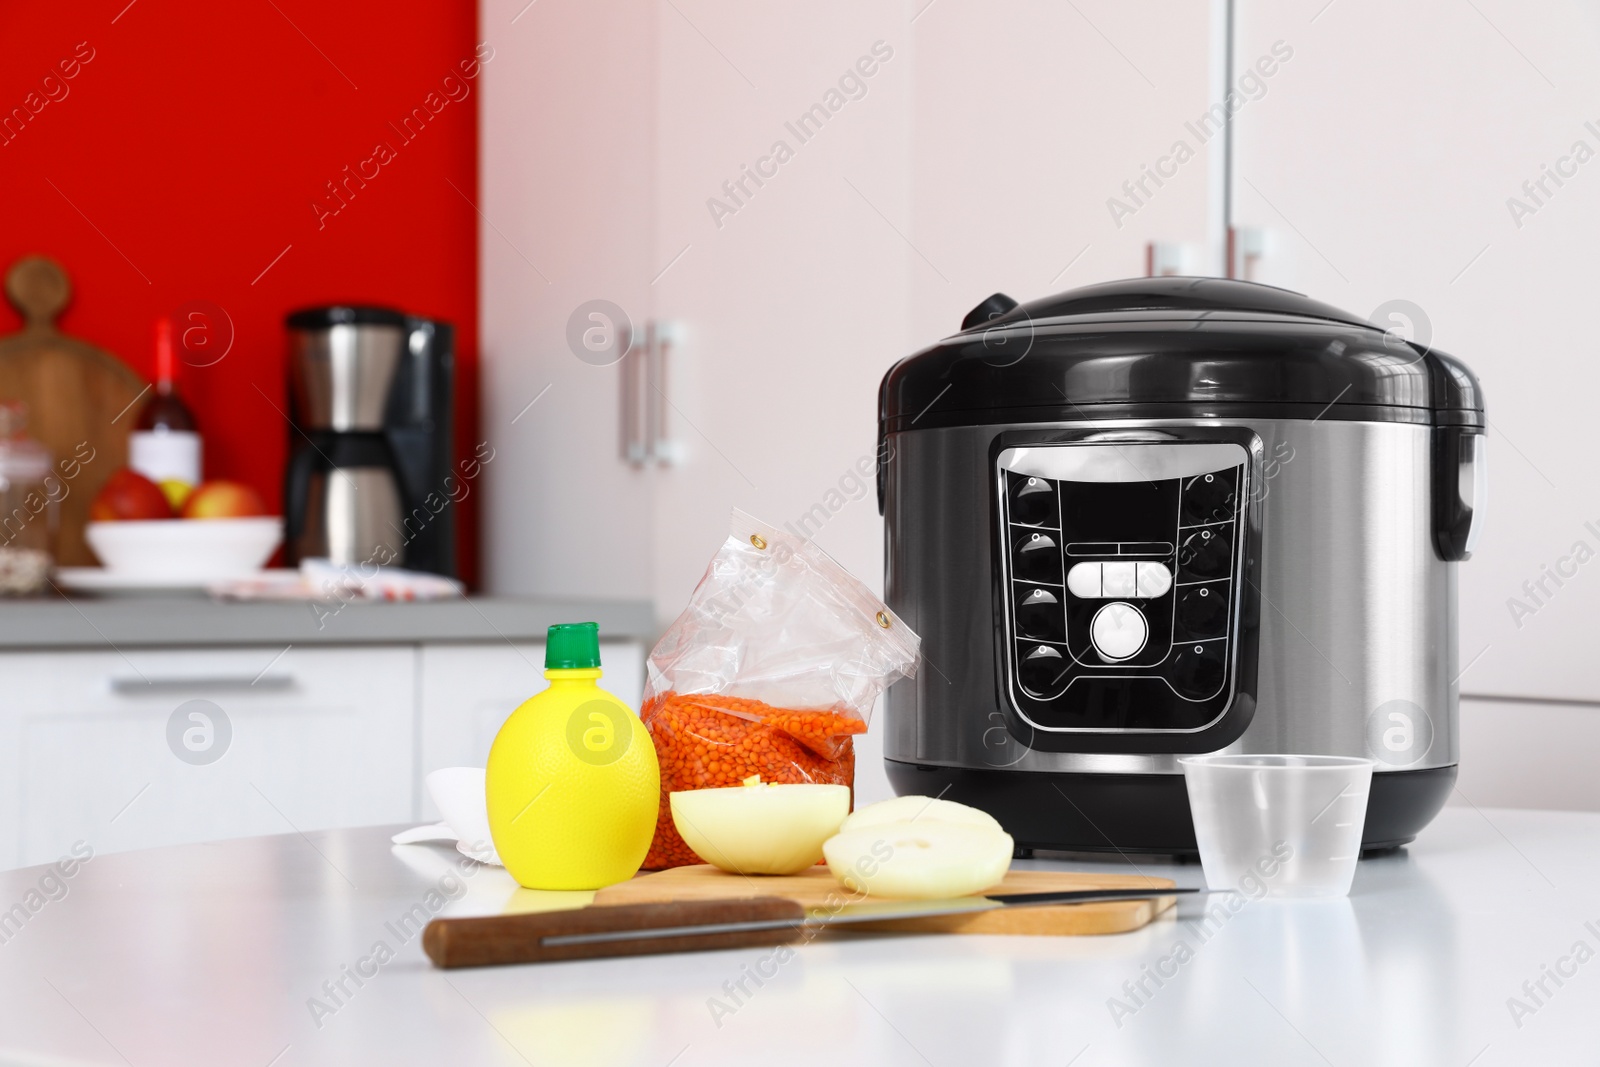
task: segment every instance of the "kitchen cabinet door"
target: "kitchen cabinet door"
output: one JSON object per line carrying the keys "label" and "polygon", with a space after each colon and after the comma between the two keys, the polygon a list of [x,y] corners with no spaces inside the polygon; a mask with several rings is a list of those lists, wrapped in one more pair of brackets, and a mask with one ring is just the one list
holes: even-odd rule
{"label": "kitchen cabinet door", "polygon": [[956,332],[965,313],[997,290],[1023,302],[1091,283],[1145,275],[1150,241],[1183,248],[1180,273],[1212,273],[1221,249],[1220,217],[1213,220],[1211,203],[1222,180],[1219,123],[1205,121],[1212,99],[1214,2],[1111,3],[1100,0],[1064,4],[1047,0],[998,0],[982,4],[929,5],[915,22],[914,126],[910,163],[914,179],[907,234],[921,257],[911,259],[913,348]]}
{"label": "kitchen cabinet door", "polygon": [[[876,389],[890,364],[957,327],[968,310],[998,288],[1024,300],[1094,281],[1144,272],[1146,241],[1206,243],[1210,150],[1203,145],[1159,186],[1146,177],[1208,103],[1211,5],[1165,1],[1157,13],[1098,0],[1072,5],[1016,0],[980,5],[843,0],[756,5],[708,0],[662,6],[625,0],[526,9],[523,0],[487,0],[483,20],[501,53],[486,69],[483,112],[485,428],[500,450],[486,507],[486,574],[496,592],[650,596],[664,624],[681,610],[738,507],[815,540],[869,586],[882,587],[882,526],[874,501]],[[621,305],[637,328],[649,317],[676,325],[661,398],[673,463],[635,471],[617,459],[618,368],[574,349],[572,316],[598,297]],[[887,794],[879,759],[862,760],[863,796]],[[1127,217],[1111,212],[1110,200],[1130,198],[1122,183],[1144,183]],[[605,49],[572,48],[577,40],[605,40]]]}
{"label": "kitchen cabinet door", "polygon": [[650,593],[651,480],[619,460],[619,362],[583,344],[625,341],[629,324],[587,306],[600,299],[619,306],[638,331],[653,314],[651,281],[665,264],[656,259],[653,211],[656,19],[679,17],[653,0],[590,0],[573,4],[533,4],[526,0],[485,0],[481,7],[481,31],[495,52],[482,73],[480,199],[482,417],[481,432],[494,457],[485,467],[482,499],[485,586],[500,594],[641,599]]}
{"label": "kitchen cabinet door", "polygon": [[[438,768],[454,766],[484,767],[495,736],[505,719],[520,703],[549,685],[543,675],[544,647],[543,643],[482,645],[431,645],[420,648],[419,699],[421,730],[421,777]],[[600,649],[604,674],[599,684],[637,710],[644,684],[644,648],[634,642],[603,642]],[[439,815],[424,791],[420,799],[423,819],[436,819]]]}
{"label": "kitchen cabinet door", "polygon": [[1267,239],[1256,277],[1361,314],[1464,359],[1482,380],[1487,405],[1490,496],[1481,543],[1459,572],[1463,693],[1600,701],[1600,660],[1591,649],[1600,603],[1600,480],[1595,479],[1594,398],[1600,391],[1600,362],[1592,357],[1595,234],[1600,225],[1600,132],[1592,104],[1600,95],[1600,16],[1587,5],[1519,5],[1503,0],[1427,0],[1397,5],[1368,0],[1282,4],[1240,2],[1239,61],[1269,53],[1276,41],[1293,49],[1261,97],[1239,112],[1235,199],[1238,223],[1264,231]]}
{"label": "kitchen cabinet door", "polygon": [[[1143,273],[1148,240],[1206,244],[1212,148],[1184,130],[1208,105],[1212,5],[1167,1],[1154,12],[1099,0],[1072,5],[1016,0],[981,5],[845,0],[754,5],[718,0],[663,6],[628,0],[529,9],[522,0],[487,0],[482,20],[498,51],[483,75],[485,428],[498,450],[486,512],[487,582],[500,593],[651,596],[664,623],[678,613],[726,530],[733,505],[813,537],[867,583],[881,582],[881,529],[872,490],[877,383],[893,361],[956,329],[968,309],[999,288],[1024,301],[1088,282]],[[620,305],[636,329],[652,318],[677,326],[660,400],[674,463],[635,471],[618,458],[619,365],[573,346],[597,322],[580,314],[597,298]],[[1195,142],[1178,170],[1171,150],[1185,136]],[[581,40],[605,40],[605,49],[572,48]]]}
{"label": "kitchen cabinet door", "polygon": [[[882,530],[873,490],[877,387],[890,364],[957,329],[968,310],[999,289],[1023,301],[1093,281],[1144,273],[1146,241],[1206,242],[1207,146],[1158,188],[1140,170],[1170,151],[1186,120],[1205,111],[1209,69],[1209,4],[1162,3],[1162,34],[1148,33],[1149,10],[1110,3],[1003,0],[982,5],[887,1],[764,5],[701,0],[660,22],[657,250],[662,265],[684,253],[653,285],[658,315],[683,323],[670,420],[685,453],[656,482],[653,595],[664,617],[675,616],[724,535],[731,505],[811,537],[866,583],[882,586]],[[1113,217],[1107,206],[1126,180],[1143,181],[1151,195],[1128,217]]]}
{"label": "kitchen cabinet door", "polygon": [[1589,706],[1540,701],[1488,700],[1474,698],[1462,700],[1460,731],[1461,763],[1457,789],[1450,803],[1481,808],[1505,807],[1554,810],[1600,811],[1600,778],[1595,775],[1593,754],[1600,750],[1600,712]]}
{"label": "kitchen cabinet door", "polygon": [[0,711],[0,866],[28,865],[54,860],[81,839],[100,853],[245,835],[304,832],[332,827],[407,821],[415,816],[415,653],[409,648],[289,649],[11,653],[0,656],[6,686]]}
{"label": "kitchen cabinet door", "polygon": [[[657,251],[661,263],[683,256],[654,283],[658,315],[683,323],[670,420],[684,458],[657,475],[655,521],[647,535],[654,553],[653,597],[664,619],[677,615],[726,532],[729,508],[736,506],[815,541],[870,587],[882,590],[883,529],[875,498],[877,388],[893,362],[958,329],[967,311],[998,289],[1024,301],[1093,281],[1143,272],[1146,239],[1205,242],[1207,159],[1195,158],[1131,220],[1113,221],[1105,202],[1170,147],[1184,120],[1206,108],[1209,5],[1159,4],[1171,34],[1148,35],[1145,10],[1114,4],[1003,0],[984,4],[849,2],[759,5],[700,0],[661,22]],[[860,745],[858,792],[867,801],[891,795],[876,735]]]}

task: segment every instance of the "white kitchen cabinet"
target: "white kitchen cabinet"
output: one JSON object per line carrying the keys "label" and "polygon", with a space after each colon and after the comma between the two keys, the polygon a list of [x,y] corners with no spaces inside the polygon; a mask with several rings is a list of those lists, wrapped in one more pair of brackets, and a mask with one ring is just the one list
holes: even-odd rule
{"label": "white kitchen cabinet", "polygon": [[1176,2],[1149,4],[999,0],[989,3],[930,6],[915,23],[914,126],[909,236],[931,263],[913,262],[912,346],[920,347],[957,331],[966,311],[997,290],[1023,302],[1096,282],[1144,275],[1149,241],[1185,246],[1192,274],[1209,272],[1209,204],[1221,176],[1215,168],[1220,136],[1197,137],[1195,123],[1210,104],[1213,53],[1210,44],[1214,3]]}
{"label": "white kitchen cabinet", "polygon": [[1461,763],[1457,790],[1450,803],[1481,808],[1491,807],[1600,811],[1600,777],[1594,772],[1594,753],[1600,750],[1600,710],[1590,706],[1530,701],[1467,699],[1462,701],[1460,736]]}
{"label": "white kitchen cabinet", "polygon": [[[731,507],[802,530],[872,588],[882,587],[882,529],[870,475],[876,449],[875,399],[880,378],[893,362],[957,329],[965,313],[998,288],[1023,301],[1082,284],[1142,272],[1146,241],[1205,241],[1207,168],[1204,152],[1122,226],[1109,215],[1106,201],[1171,147],[1185,120],[1204,111],[1208,81],[1210,4],[1166,3],[1158,16],[1170,31],[1149,35],[1150,13],[1099,0],[1070,5],[1024,0],[975,5],[878,0],[756,5],[710,0],[665,5],[629,0],[524,9],[524,0],[486,0],[482,22],[499,49],[483,78],[483,302],[484,424],[498,429],[485,521],[487,581],[497,593],[626,595],[654,600],[662,624],[678,614],[724,536]],[[678,327],[664,392],[676,463],[641,472],[618,459],[618,366],[594,366],[572,352],[569,316],[596,297],[622,305],[635,325],[658,318]],[[879,758],[857,763],[863,796],[890,795]],[[605,40],[604,50],[572,48],[577,40]]]}
{"label": "white kitchen cabinet", "polygon": [[[0,709],[0,867],[54,860],[80,838],[101,853],[216,838],[403,821],[413,817],[415,784],[414,752],[417,654],[411,647],[297,648],[260,647],[221,650],[25,652],[0,654],[0,670],[7,681]],[[169,744],[169,719],[185,704],[210,718],[212,750],[223,752],[213,763],[186,763]],[[206,723],[183,712],[184,729],[204,731]],[[204,733],[194,733],[190,743],[204,746]]]}
{"label": "white kitchen cabinet", "polygon": [[[419,689],[421,776],[445,766],[484,766],[495,735],[511,711],[548,684],[543,675],[544,645],[537,643],[423,646],[420,650]],[[643,688],[644,648],[634,642],[606,642],[601,645],[603,675],[600,685],[637,710]],[[420,799],[422,819],[437,819],[439,815],[424,791]]]}
{"label": "white kitchen cabinet", "polygon": [[[1087,282],[1142,272],[1147,240],[1203,243],[1207,236],[1208,147],[1157,190],[1143,175],[1206,108],[1211,4],[1165,4],[1162,35],[1148,33],[1150,13],[1100,1],[1075,5],[1013,0],[986,5],[907,4],[898,0],[760,5],[714,0],[666,6],[632,0],[524,10],[523,0],[488,0],[482,18],[488,31],[517,24],[483,74],[485,424],[506,427],[485,519],[487,580],[499,593],[649,595],[665,623],[678,612],[725,532],[731,506],[804,530],[862,579],[877,586],[882,572],[881,522],[860,464],[874,461],[876,386],[892,362],[957,329],[966,311],[998,288],[1024,301]],[[636,328],[655,318],[678,328],[663,392],[675,463],[657,470],[632,470],[618,457],[618,370],[575,355],[570,316],[597,297],[620,304]],[[1131,180],[1157,193],[1127,219],[1114,218],[1107,205]],[[600,53],[569,46],[591,38],[608,42]],[[550,509],[551,500],[581,500],[583,507]]]}
{"label": "white kitchen cabinet", "polygon": [[[650,585],[651,484],[648,474],[618,461],[619,365],[580,360],[570,346],[568,324],[581,305],[601,298],[620,306],[639,330],[653,314],[651,282],[667,263],[658,260],[652,221],[654,120],[658,102],[647,88],[655,69],[657,19],[680,17],[654,0],[605,0],[572,4],[529,4],[527,0],[487,0],[481,8],[481,31],[496,53],[483,67],[481,105],[481,276],[482,427],[497,456],[485,469],[483,501],[484,585],[499,592],[539,590],[543,596],[643,598]],[[580,331],[596,324],[580,316]]]}
{"label": "white kitchen cabinet", "polygon": [[1600,613],[1600,540],[1600,483],[1594,476],[1593,398],[1600,392],[1600,364],[1589,353],[1594,301],[1594,234],[1600,223],[1600,143],[1592,104],[1600,90],[1600,18],[1586,5],[1518,5],[1505,0],[1278,4],[1241,0],[1238,57],[1257,56],[1279,39],[1294,48],[1264,96],[1239,112],[1235,194],[1238,221],[1269,235],[1258,276],[1366,316],[1391,301],[1410,301],[1385,320],[1403,331],[1424,330],[1431,343],[1467,361],[1483,382],[1487,406],[1490,496],[1482,542],[1461,569],[1461,689],[1468,693],[1600,701],[1600,661],[1589,648]]}
{"label": "white kitchen cabinet", "polygon": [[643,642],[651,632],[649,604],[620,601],[535,601],[492,598],[352,605],[330,620],[297,603],[127,597],[15,601],[0,612],[0,867],[53,860],[80,838],[100,853],[225,837],[416,821],[422,813],[423,772],[433,766],[482,761],[499,720],[518,702],[541,687],[542,637],[553,622],[592,618],[611,639],[602,645],[608,683],[632,703],[642,687]]}
{"label": "white kitchen cabinet", "polygon": [[[975,4],[842,0],[754,5],[725,0],[664,4],[627,0],[526,8],[523,0],[487,0],[482,19],[499,52],[483,76],[483,340],[485,425],[500,427],[485,520],[487,581],[498,593],[630,595],[655,601],[663,624],[678,613],[725,533],[731,506],[804,530],[866,583],[880,585],[882,528],[868,477],[876,447],[875,394],[891,363],[957,329],[966,311],[999,288],[1024,301],[1084,283],[1142,273],[1147,240],[1202,243],[1207,239],[1207,148],[1157,191],[1142,175],[1206,108],[1211,4],[1168,2],[1156,13],[1100,0],[1064,5],[1035,0]],[[666,418],[678,461],[658,470],[635,471],[618,459],[618,367],[593,365],[573,354],[568,316],[596,297],[619,303],[637,327],[652,317],[678,326],[666,384]],[[1106,204],[1130,179],[1157,193],[1128,220],[1114,220]],[[605,40],[605,49],[572,48],[580,40]]]}
{"label": "white kitchen cabinet", "polygon": [[[994,289],[1021,299],[1142,272],[1146,241],[1204,242],[1215,145],[1194,135],[1211,99],[1211,5],[1038,2],[742,5],[716,0],[669,5],[611,0],[569,10],[487,0],[484,26],[526,29],[485,72],[484,346],[486,423],[514,427],[486,525],[489,581],[504,592],[558,593],[585,587],[654,598],[663,622],[681,608],[736,504],[779,524],[806,520],[819,543],[870,584],[881,574],[881,527],[869,491],[855,493],[851,467],[873,451],[873,390],[891,361],[955,329],[965,311]],[[1250,274],[1364,315],[1406,301],[1384,320],[1463,358],[1482,378],[1488,400],[1491,495],[1483,541],[1461,571],[1461,689],[1469,694],[1600,701],[1600,660],[1587,649],[1600,609],[1600,491],[1589,428],[1600,363],[1583,355],[1593,297],[1592,240],[1600,215],[1600,118],[1584,108],[1600,88],[1600,17],[1584,5],[1527,9],[1509,2],[1239,1],[1233,53],[1240,93],[1231,192],[1235,224],[1260,243]],[[616,370],[582,363],[567,347],[567,315],[595,296],[682,326],[670,388],[681,463],[647,475],[616,461]],[[851,60],[881,39],[895,51],[868,83],[727,216],[707,211],[828,88]],[[1197,153],[1116,219],[1109,208],[1182,140]],[[1539,721],[1580,738],[1600,709],[1540,704]],[[539,502],[575,496],[586,503],[567,519]],[[569,42],[600,35],[609,42],[600,60]],[[1514,749],[1488,746],[1465,761],[1510,759]]]}
{"label": "white kitchen cabinet", "polygon": [[[81,838],[100,853],[240,836],[435,819],[423,787],[424,773],[442,766],[483,765],[495,733],[512,708],[545,686],[542,642],[503,642],[220,648],[19,651],[0,653],[0,675],[8,683],[0,697],[0,869],[54,860]],[[604,686],[636,708],[643,688],[644,645],[636,640],[603,642]],[[194,744],[222,754],[212,762],[189,762],[180,756],[186,730]],[[180,719],[175,739],[168,732],[175,712]]]}
{"label": "white kitchen cabinet", "polygon": [[1460,570],[1461,772],[1455,804],[1600,809],[1600,788],[1588,757],[1600,743],[1600,662],[1590,646],[1600,615],[1600,482],[1594,478],[1593,398],[1600,390],[1600,366],[1589,353],[1594,297],[1593,235],[1600,224],[1600,131],[1591,105],[1600,89],[1600,18],[1586,5],[1516,5],[1506,0],[1279,4],[1242,0],[1238,56],[1256,55],[1280,39],[1295,50],[1266,93],[1238,114],[1235,202],[1238,222],[1268,235],[1257,276],[1366,316],[1384,308],[1384,323],[1464,359],[1483,382],[1487,409],[1490,495],[1481,543]]}

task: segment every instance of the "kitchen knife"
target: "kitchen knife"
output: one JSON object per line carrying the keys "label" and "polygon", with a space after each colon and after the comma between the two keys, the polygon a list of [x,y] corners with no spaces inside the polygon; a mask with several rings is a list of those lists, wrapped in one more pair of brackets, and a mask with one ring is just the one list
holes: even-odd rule
{"label": "kitchen knife", "polygon": [[787,944],[808,939],[827,927],[974,913],[1004,908],[1152,899],[1218,892],[1195,888],[1164,887],[1011,893],[922,901],[873,901],[808,907],[785,897],[765,897],[665,902],[510,915],[433,919],[424,930],[423,948],[436,967],[449,968]]}

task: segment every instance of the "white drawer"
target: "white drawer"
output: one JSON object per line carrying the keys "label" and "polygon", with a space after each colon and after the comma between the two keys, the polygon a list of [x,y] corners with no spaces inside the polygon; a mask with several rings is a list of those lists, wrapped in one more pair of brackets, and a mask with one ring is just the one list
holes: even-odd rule
{"label": "white drawer", "polygon": [[[410,820],[416,813],[416,651],[410,647],[288,648],[214,650],[0,653],[0,811],[0,867],[53,861],[80,838],[99,853],[220,838]],[[204,704],[190,704],[180,717],[176,746],[169,743],[169,724],[179,707],[202,700],[222,710],[219,718]],[[189,718],[195,710],[214,720],[207,749],[206,719]]]}
{"label": "white drawer", "polygon": [[1600,781],[1594,773],[1593,754],[1600,746],[1600,708],[1590,705],[1480,698],[1462,698],[1460,705],[1460,771],[1456,790],[1451,794],[1450,803],[1486,807],[1600,811]]}

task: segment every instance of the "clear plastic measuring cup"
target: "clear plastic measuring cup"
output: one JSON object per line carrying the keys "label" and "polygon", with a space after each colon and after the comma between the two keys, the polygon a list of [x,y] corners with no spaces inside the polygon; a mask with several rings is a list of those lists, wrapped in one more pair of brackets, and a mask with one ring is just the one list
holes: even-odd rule
{"label": "clear plastic measuring cup", "polygon": [[1356,870],[1374,762],[1363,758],[1313,755],[1207,755],[1181,758],[1203,868],[1209,888],[1238,890],[1254,897],[1309,898],[1347,896]]}

